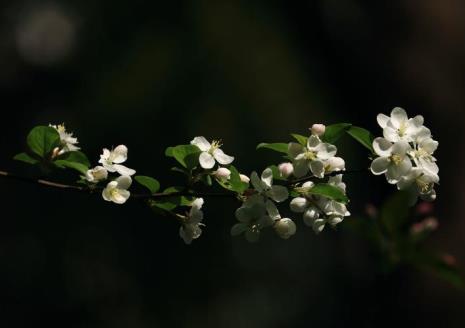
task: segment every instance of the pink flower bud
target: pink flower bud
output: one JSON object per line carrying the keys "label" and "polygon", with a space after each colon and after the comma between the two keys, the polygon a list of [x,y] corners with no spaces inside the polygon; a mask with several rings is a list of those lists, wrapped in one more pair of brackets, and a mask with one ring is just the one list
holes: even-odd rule
{"label": "pink flower bud", "polygon": [[324,124],[313,124],[310,130],[311,130],[312,134],[316,135],[317,136],[322,136],[325,132],[326,127],[325,126]]}
{"label": "pink flower bud", "polygon": [[286,178],[288,177],[293,173],[294,169],[292,163],[288,162],[284,163],[282,163],[278,166],[278,170],[279,170],[281,176]]}
{"label": "pink flower bud", "polygon": [[229,169],[223,167],[219,167],[214,173],[215,177],[219,178],[217,179],[221,179],[228,180],[230,178],[231,172]]}

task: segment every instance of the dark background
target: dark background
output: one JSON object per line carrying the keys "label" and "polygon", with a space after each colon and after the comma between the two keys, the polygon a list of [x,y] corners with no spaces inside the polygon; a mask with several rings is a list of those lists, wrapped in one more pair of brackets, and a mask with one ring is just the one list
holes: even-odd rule
{"label": "dark background", "polygon": [[[255,144],[264,141],[287,141],[289,132],[305,134],[312,123],[352,122],[381,135],[375,119],[377,112],[388,113],[395,106],[405,107],[410,115],[422,114],[440,145],[438,154],[441,178],[435,212],[441,226],[430,241],[430,247],[453,254],[460,265],[465,262],[463,213],[465,70],[465,2],[459,0],[383,1],[328,0],[314,1],[256,1],[208,0],[186,1],[16,1],[2,1],[0,15],[1,169],[36,177],[37,172],[10,159],[25,148],[26,134],[34,125],[65,122],[95,165],[102,148],[125,143],[130,150],[128,164],[140,173],[157,177],[165,187],[182,181],[170,168],[173,163],[162,155],[166,146],[186,143],[196,135],[223,139],[225,152],[236,156],[236,165],[245,173],[262,169],[277,158],[266,152],[254,152]],[[388,275],[381,273],[367,243],[349,232],[327,230],[317,236],[298,221],[298,234],[286,242],[269,233],[256,245],[228,236],[236,203],[228,200],[205,203],[206,227],[201,238],[187,247],[178,236],[178,224],[169,219],[156,216],[135,200],[121,206],[104,202],[99,196],[61,192],[2,179],[0,183],[0,326],[5,327],[28,327],[39,324],[64,327],[365,327],[398,325],[453,327],[463,327],[465,295],[431,274],[402,268]],[[368,202],[378,204],[392,191],[383,178],[363,175],[347,177],[354,220]],[[339,146],[349,169],[367,167],[364,150],[351,141]]]}

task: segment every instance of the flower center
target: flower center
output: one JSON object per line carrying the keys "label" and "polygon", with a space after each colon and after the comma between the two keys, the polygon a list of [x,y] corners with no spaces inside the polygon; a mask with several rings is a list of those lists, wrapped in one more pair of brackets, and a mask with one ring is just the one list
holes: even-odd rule
{"label": "flower center", "polygon": [[420,179],[417,179],[416,182],[418,187],[420,191],[420,193],[425,194],[430,192],[433,187],[434,184],[430,182],[429,183],[424,181]]}
{"label": "flower center", "polygon": [[315,152],[311,151],[307,151],[306,153],[305,151],[305,159],[308,160],[312,161],[316,159],[317,157]]}
{"label": "flower center", "polygon": [[405,135],[407,128],[406,124],[404,123],[406,122],[402,122],[400,125],[399,130],[398,128],[398,133],[400,137],[403,137]]}
{"label": "flower center", "polygon": [[115,197],[119,195],[118,189],[114,188],[116,189],[113,189],[110,191],[110,195],[113,197]]}
{"label": "flower center", "polygon": [[211,146],[209,152],[209,153],[213,154],[214,151],[222,146],[222,144],[221,140],[213,140],[211,144]]}
{"label": "flower center", "polygon": [[403,158],[399,155],[395,154],[390,157],[390,159],[395,165],[399,165],[403,160]]}

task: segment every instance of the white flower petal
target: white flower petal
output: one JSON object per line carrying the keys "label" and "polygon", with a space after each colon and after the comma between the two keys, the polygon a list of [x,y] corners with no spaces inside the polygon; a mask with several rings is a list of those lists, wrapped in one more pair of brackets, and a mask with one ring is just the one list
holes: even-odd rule
{"label": "white flower petal", "polygon": [[376,175],[380,175],[386,172],[389,166],[390,162],[389,158],[385,157],[379,157],[374,160],[373,161],[370,168],[372,173]]}
{"label": "white flower petal", "polygon": [[263,183],[258,176],[258,175],[254,170],[251,175],[251,182],[253,187],[259,192],[260,192],[264,191],[264,188]]}
{"label": "white flower petal", "polygon": [[389,121],[390,117],[384,114],[378,114],[377,117],[377,121],[380,127],[384,129],[385,128],[388,121]]}
{"label": "white flower petal", "polygon": [[290,157],[294,159],[300,154],[302,154],[304,151],[304,147],[300,144],[292,142],[288,144],[288,152]]}
{"label": "white flower petal", "polygon": [[235,223],[231,229],[231,232],[230,232],[232,236],[237,236],[245,232],[247,230],[248,226],[242,223],[237,223],[236,225]]}
{"label": "white flower petal", "polygon": [[261,179],[265,185],[270,189],[273,183],[273,173],[271,169],[269,167],[262,172]]}
{"label": "white flower petal", "polygon": [[310,151],[311,150],[318,146],[321,142],[321,141],[318,136],[314,135],[312,135],[308,138],[307,143],[307,147]]}
{"label": "white flower petal", "polygon": [[205,152],[205,151],[201,153],[199,157],[199,163],[201,167],[205,169],[209,169],[213,168],[215,164],[215,160],[213,156],[207,152]]}
{"label": "white flower petal", "polygon": [[279,212],[276,206],[273,202],[268,200],[266,203],[266,210],[269,216],[274,220],[280,219],[281,217]]}
{"label": "white flower petal", "polygon": [[134,170],[126,167],[126,166],[119,164],[115,164],[111,167],[113,167],[113,169],[121,175],[126,176],[131,176],[135,174],[137,172]]}
{"label": "white flower petal", "polygon": [[318,160],[313,160],[315,161],[311,161],[309,165],[310,167],[310,169],[314,176],[318,177],[319,178],[323,178],[324,176],[325,171],[324,168],[324,164],[323,162]]}
{"label": "white flower petal", "polygon": [[392,152],[392,143],[386,139],[385,138],[377,137],[379,138],[375,138],[372,144],[374,150],[377,155],[385,157],[390,156]]}
{"label": "white flower petal", "polygon": [[119,145],[112,151],[110,157],[111,155],[112,162],[118,164],[125,162],[127,159],[128,148],[124,145]]}
{"label": "white flower petal", "polygon": [[111,194],[111,199],[114,203],[118,204],[122,204],[125,203],[130,196],[130,192],[128,190],[118,189],[118,191]]}
{"label": "white flower petal", "polygon": [[298,178],[304,177],[308,172],[309,170],[309,166],[307,161],[305,160],[297,160],[293,162],[294,170],[294,176]]}
{"label": "white flower petal", "polygon": [[399,129],[399,128],[403,123],[407,122],[408,118],[407,113],[402,108],[398,107],[395,107],[391,112],[391,118],[390,120],[395,128]]}
{"label": "white flower petal", "polygon": [[271,187],[271,188],[267,193],[268,196],[272,199],[277,202],[281,202],[287,199],[289,194],[287,188],[283,186],[277,185],[275,185]]}
{"label": "white flower petal", "polygon": [[122,189],[127,189],[131,186],[132,182],[132,180],[130,176],[120,176],[115,180],[117,184],[117,188]]}
{"label": "white flower petal", "polygon": [[198,137],[195,137],[190,143],[193,145],[197,146],[201,151],[206,152],[210,150],[211,146],[210,142],[209,142],[202,136]]}
{"label": "white flower petal", "polygon": [[227,155],[220,149],[219,148],[214,150],[213,155],[214,157],[218,162],[219,163],[223,165],[227,165],[233,162],[234,161],[234,157]]}

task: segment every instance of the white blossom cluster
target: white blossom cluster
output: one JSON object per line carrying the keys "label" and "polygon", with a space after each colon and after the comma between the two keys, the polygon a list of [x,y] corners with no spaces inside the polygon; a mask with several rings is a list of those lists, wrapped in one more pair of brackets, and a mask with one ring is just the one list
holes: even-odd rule
{"label": "white blossom cluster", "polygon": [[130,191],[128,190],[132,183],[132,178],[130,177],[136,173],[136,171],[121,164],[127,160],[128,148],[124,145],[120,145],[111,150],[104,148],[99,161],[100,165],[88,170],[84,178],[90,183],[95,184],[108,179],[109,177],[109,173],[118,173],[120,176],[109,182],[102,192],[102,196],[104,200],[118,204],[123,204],[130,198]]}
{"label": "white blossom cluster", "polygon": [[[335,226],[343,221],[344,217],[351,215],[344,204],[319,195],[314,195],[309,192],[314,186],[314,182],[308,181],[303,184],[299,190],[300,196],[293,199],[290,203],[290,207],[293,212],[299,213],[303,213],[303,220],[306,225],[313,228],[316,233],[320,233],[324,228],[326,224],[330,224],[331,226]],[[328,179],[328,184],[335,186],[345,192],[347,186],[342,181],[342,174],[339,174]]]}
{"label": "white blossom cluster", "polygon": [[323,178],[325,174],[346,169],[345,168],[345,161],[340,157],[336,157],[337,149],[335,145],[323,142],[320,138],[325,133],[325,126],[321,124],[314,124],[311,129],[312,135],[309,137],[305,146],[299,143],[291,142],[288,146],[288,150],[289,156],[292,160],[292,169],[291,171],[290,166],[287,170],[283,169],[283,171],[288,171],[284,174],[291,172],[295,177],[300,178],[306,176],[309,172],[314,176],[318,178]]}
{"label": "white blossom cluster", "polygon": [[254,242],[258,241],[261,232],[264,228],[273,227],[278,235],[283,239],[287,239],[296,232],[296,225],[290,218],[282,218],[274,202],[280,203],[286,200],[289,195],[287,187],[277,185],[273,185],[273,173],[271,169],[267,167],[262,173],[260,178],[256,172],[252,173],[250,178],[253,188],[241,207],[236,210],[235,215],[239,222],[234,225],[231,230],[233,236],[244,234],[245,238],[250,242]]}
{"label": "white blossom cluster", "polygon": [[436,198],[436,193],[434,187],[439,181],[438,173],[439,169],[436,163],[436,159],[433,155],[438,146],[438,142],[433,139],[430,130],[423,125],[424,121],[423,117],[419,115],[412,118],[408,118],[407,113],[401,108],[393,108],[390,116],[379,114],[376,119],[383,130],[383,137],[376,138],[373,142],[373,148],[377,156],[373,161],[371,165],[371,170],[373,174],[378,175],[384,174],[389,184],[396,184],[399,190],[409,190],[413,192],[424,200],[431,201]]}

